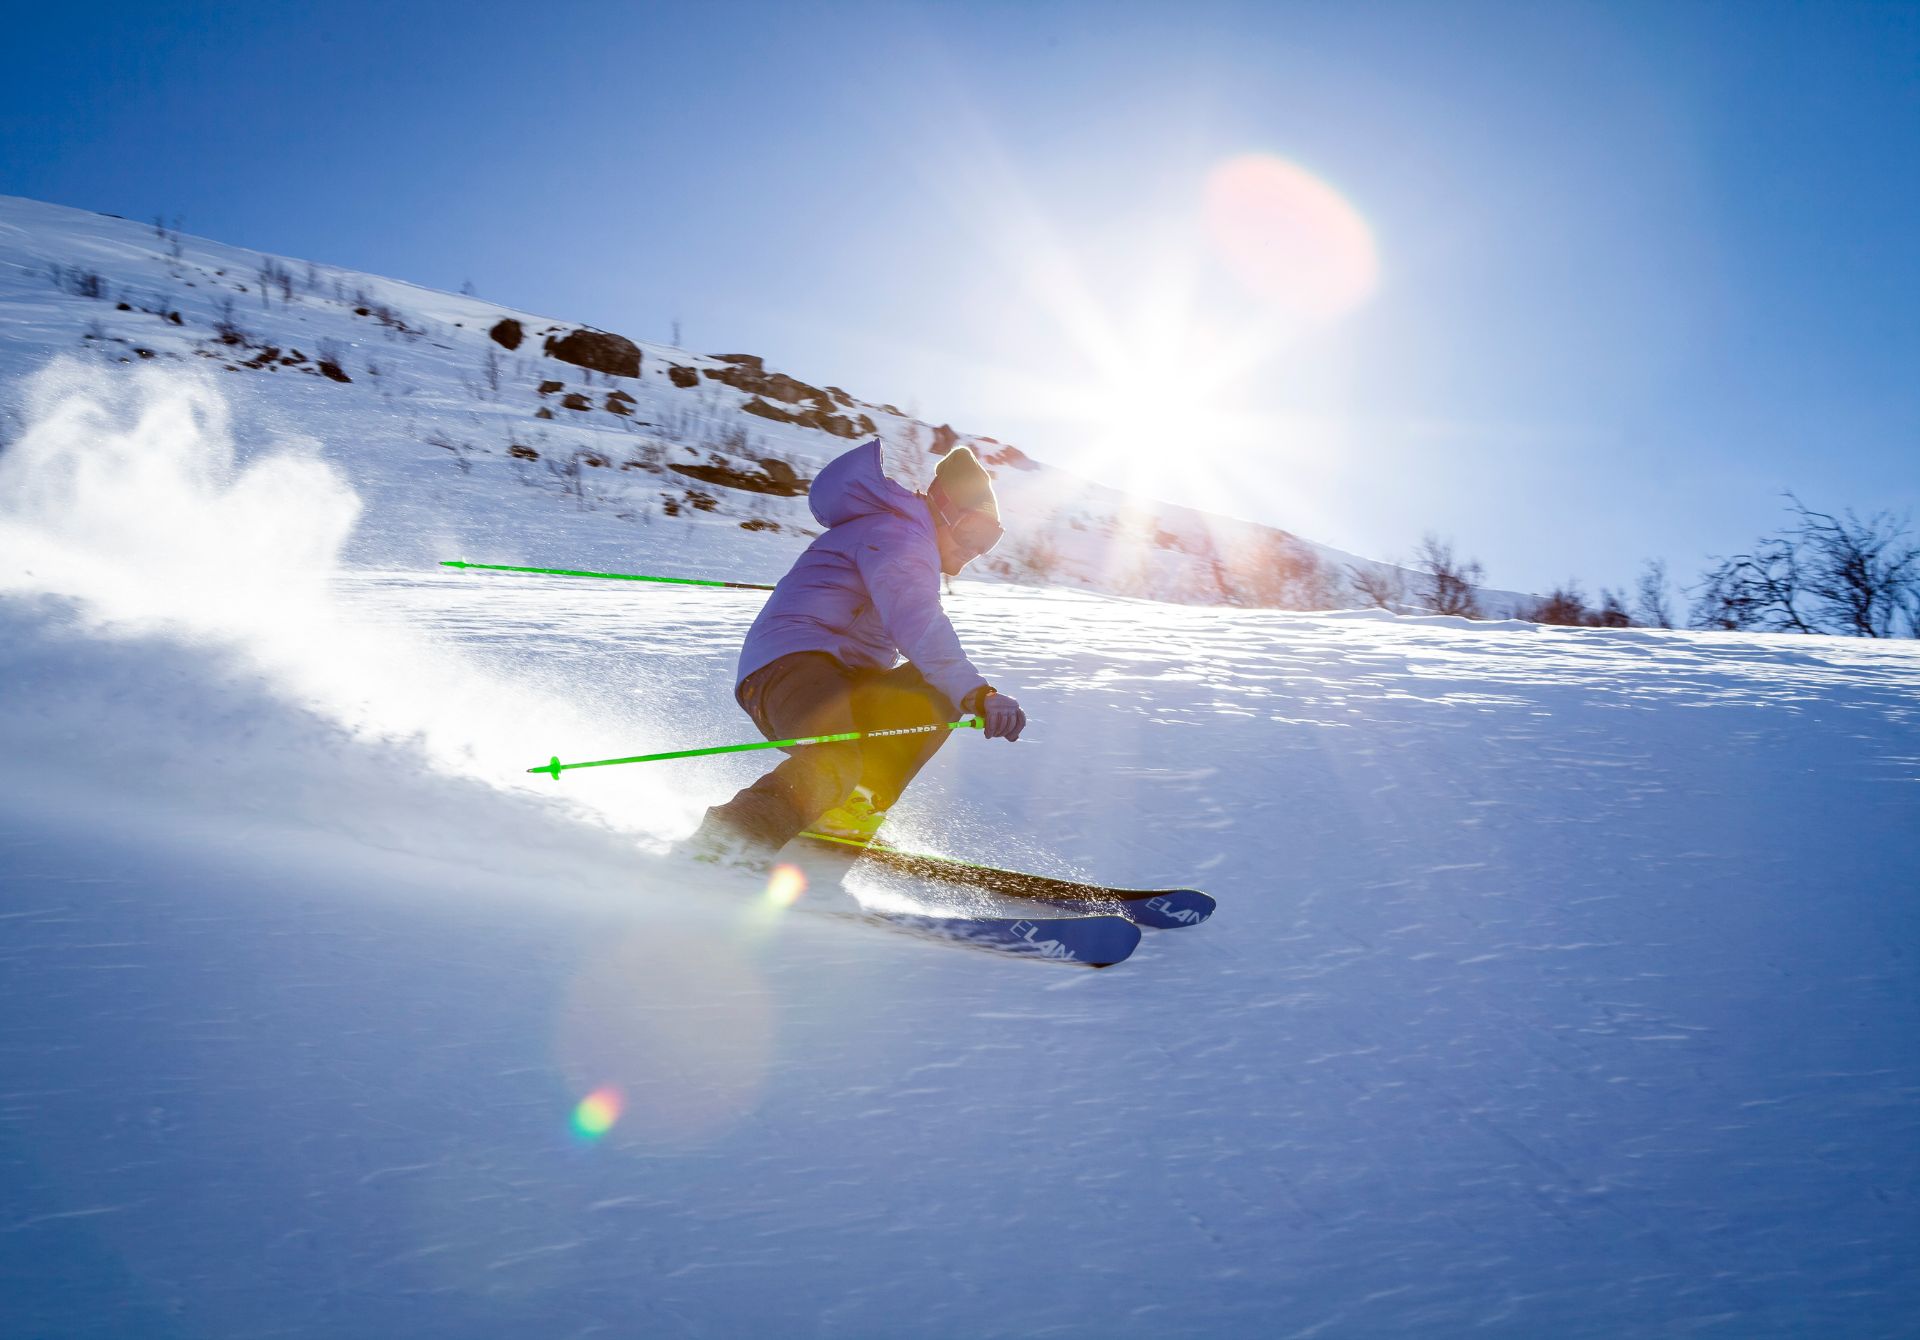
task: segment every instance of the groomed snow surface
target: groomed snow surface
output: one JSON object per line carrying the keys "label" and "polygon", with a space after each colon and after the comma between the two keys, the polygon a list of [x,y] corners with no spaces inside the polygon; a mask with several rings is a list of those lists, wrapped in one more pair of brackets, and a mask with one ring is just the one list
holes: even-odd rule
{"label": "groomed snow surface", "polygon": [[0,1334],[10,1337],[735,1336],[1883,1336],[1920,1334],[1916,847],[1920,832],[1920,649],[1907,645],[1196,609],[961,583],[949,606],[977,658],[1032,717],[1019,744],[956,737],[900,812],[898,838],[948,852],[1136,883],[1196,883],[1222,900],[1211,924],[1150,935],[1130,962],[1103,972],[949,948],[830,915],[852,900],[823,879],[787,908],[746,880],[675,864],[663,846],[760,765],[751,757],[530,777],[532,764],[752,738],[729,696],[731,662],[758,596],[473,573],[344,569],[358,486],[313,453],[231,428],[207,383],[64,368],[35,384],[30,430],[0,457]]}

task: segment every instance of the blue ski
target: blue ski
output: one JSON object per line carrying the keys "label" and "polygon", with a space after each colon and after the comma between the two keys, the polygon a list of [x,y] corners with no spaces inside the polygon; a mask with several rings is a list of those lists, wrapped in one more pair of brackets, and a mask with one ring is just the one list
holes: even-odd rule
{"label": "blue ski", "polygon": [[1124,961],[1138,944],[1142,933],[1136,923],[1120,915],[1088,915],[1064,917],[990,918],[961,915],[916,914],[866,910],[858,914],[863,919],[934,939],[1042,960],[1105,967]]}

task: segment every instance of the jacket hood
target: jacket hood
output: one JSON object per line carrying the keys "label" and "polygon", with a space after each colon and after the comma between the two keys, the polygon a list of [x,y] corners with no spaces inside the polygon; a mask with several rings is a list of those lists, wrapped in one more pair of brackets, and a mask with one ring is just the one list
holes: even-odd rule
{"label": "jacket hood", "polygon": [[840,525],[859,517],[879,513],[892,513],[911,521],[931,524],[919,495],[884,475],[881,442],[875,439],[841,454],[820,471],[809,488],[809,506],[815,518],[828,527]]}

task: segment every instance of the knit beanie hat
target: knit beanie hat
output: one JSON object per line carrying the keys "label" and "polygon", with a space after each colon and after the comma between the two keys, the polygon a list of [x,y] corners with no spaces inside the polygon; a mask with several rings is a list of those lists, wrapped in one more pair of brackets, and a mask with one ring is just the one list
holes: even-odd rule
{"label": "knit beanie hat", "polygon": [[969,447],[959,446],[947,453],[936,466],[935,477],[945,495],[955,506],[982,512],[998,520],[999,509],[990,478]]}

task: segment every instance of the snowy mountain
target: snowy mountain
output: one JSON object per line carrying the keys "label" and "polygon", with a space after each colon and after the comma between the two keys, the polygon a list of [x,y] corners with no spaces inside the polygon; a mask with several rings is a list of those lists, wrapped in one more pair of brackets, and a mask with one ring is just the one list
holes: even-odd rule
{"label": "snowy mountain", "polygon": [[[815,532],[804,493],[818,467],[857,441],[881,437],[893,475],[922,487],[938,457],[959,443],[973,447],[995,477],[1010,533],[1000,550],[976,565],[975,577],[1196,603],[1328,608],[1364,604],[1349,584],[1350,569],[1394,570],[1265,526],[1135,497],[1032,460],[1016,447],[913,419],[897,409],[771,371],[753,354],[701,355],[371,275],[242,250],[156,226],[0,196],[0,377],[21,378],[56,353],[79,353],[111,365],[150,363],[238,373],[232,392],[361,477],[380,479],[354,557],[409,564],[446,558],[550,567],[606,567],[652,560],[677,574],[771,581]],[[1511,609],[1514,593],[1488,592],[1489,611]]]}
{"label": "snowy mountain", "polygon": [[[949,911],[983,901],[829,861],[769,886],[664,855],[707,805],[756,773],[754,755],[532,776],[547,757],[603,757],[748,738],[727,690],[758,594],[450,571],[437,558],[661,566],[687,574],[770,577],[802,536],[798,497],[728,488],[671,466],[719,466],[626,423],[709,398],[728,409],[757,393],[706,373],[765,369],[642,345],[640,378],[552,367],[546,322],[525,315],[495,402],[481,362],[499,309],[391,284],[222,310],[238,255],[60,211],[60,282],[115,275],[97,299],[54,287],[32,207],[8,205],[4,387],[16,405],[0,463],[0,1321],[4,1337],[727,1336],[1910,1336],[1920,1221],[1920,899],[1920,645],[1870,640],[1617,630],[1169,603],[1011,581],[958,583],[949,608],[978,663],[1019,695],[1033,722],[1017,745],[956,735],[898,810],[895,839],[927,850],[1124,883],[1205,887],[1221,904],[1206,926],[1151,932],[1128,962],[1103,971],[968,951],[861,919],[861,910]],[[803,474],[827,429],[769,422],[754,450]],[[581,466],[589,504],[548,461],[596,442],[658,467]],[[701,490],[709,509],[620,511]],[[1050,478],[1002,459],[1004,488]],[[829,395],[821,417],[881,416]]]}

